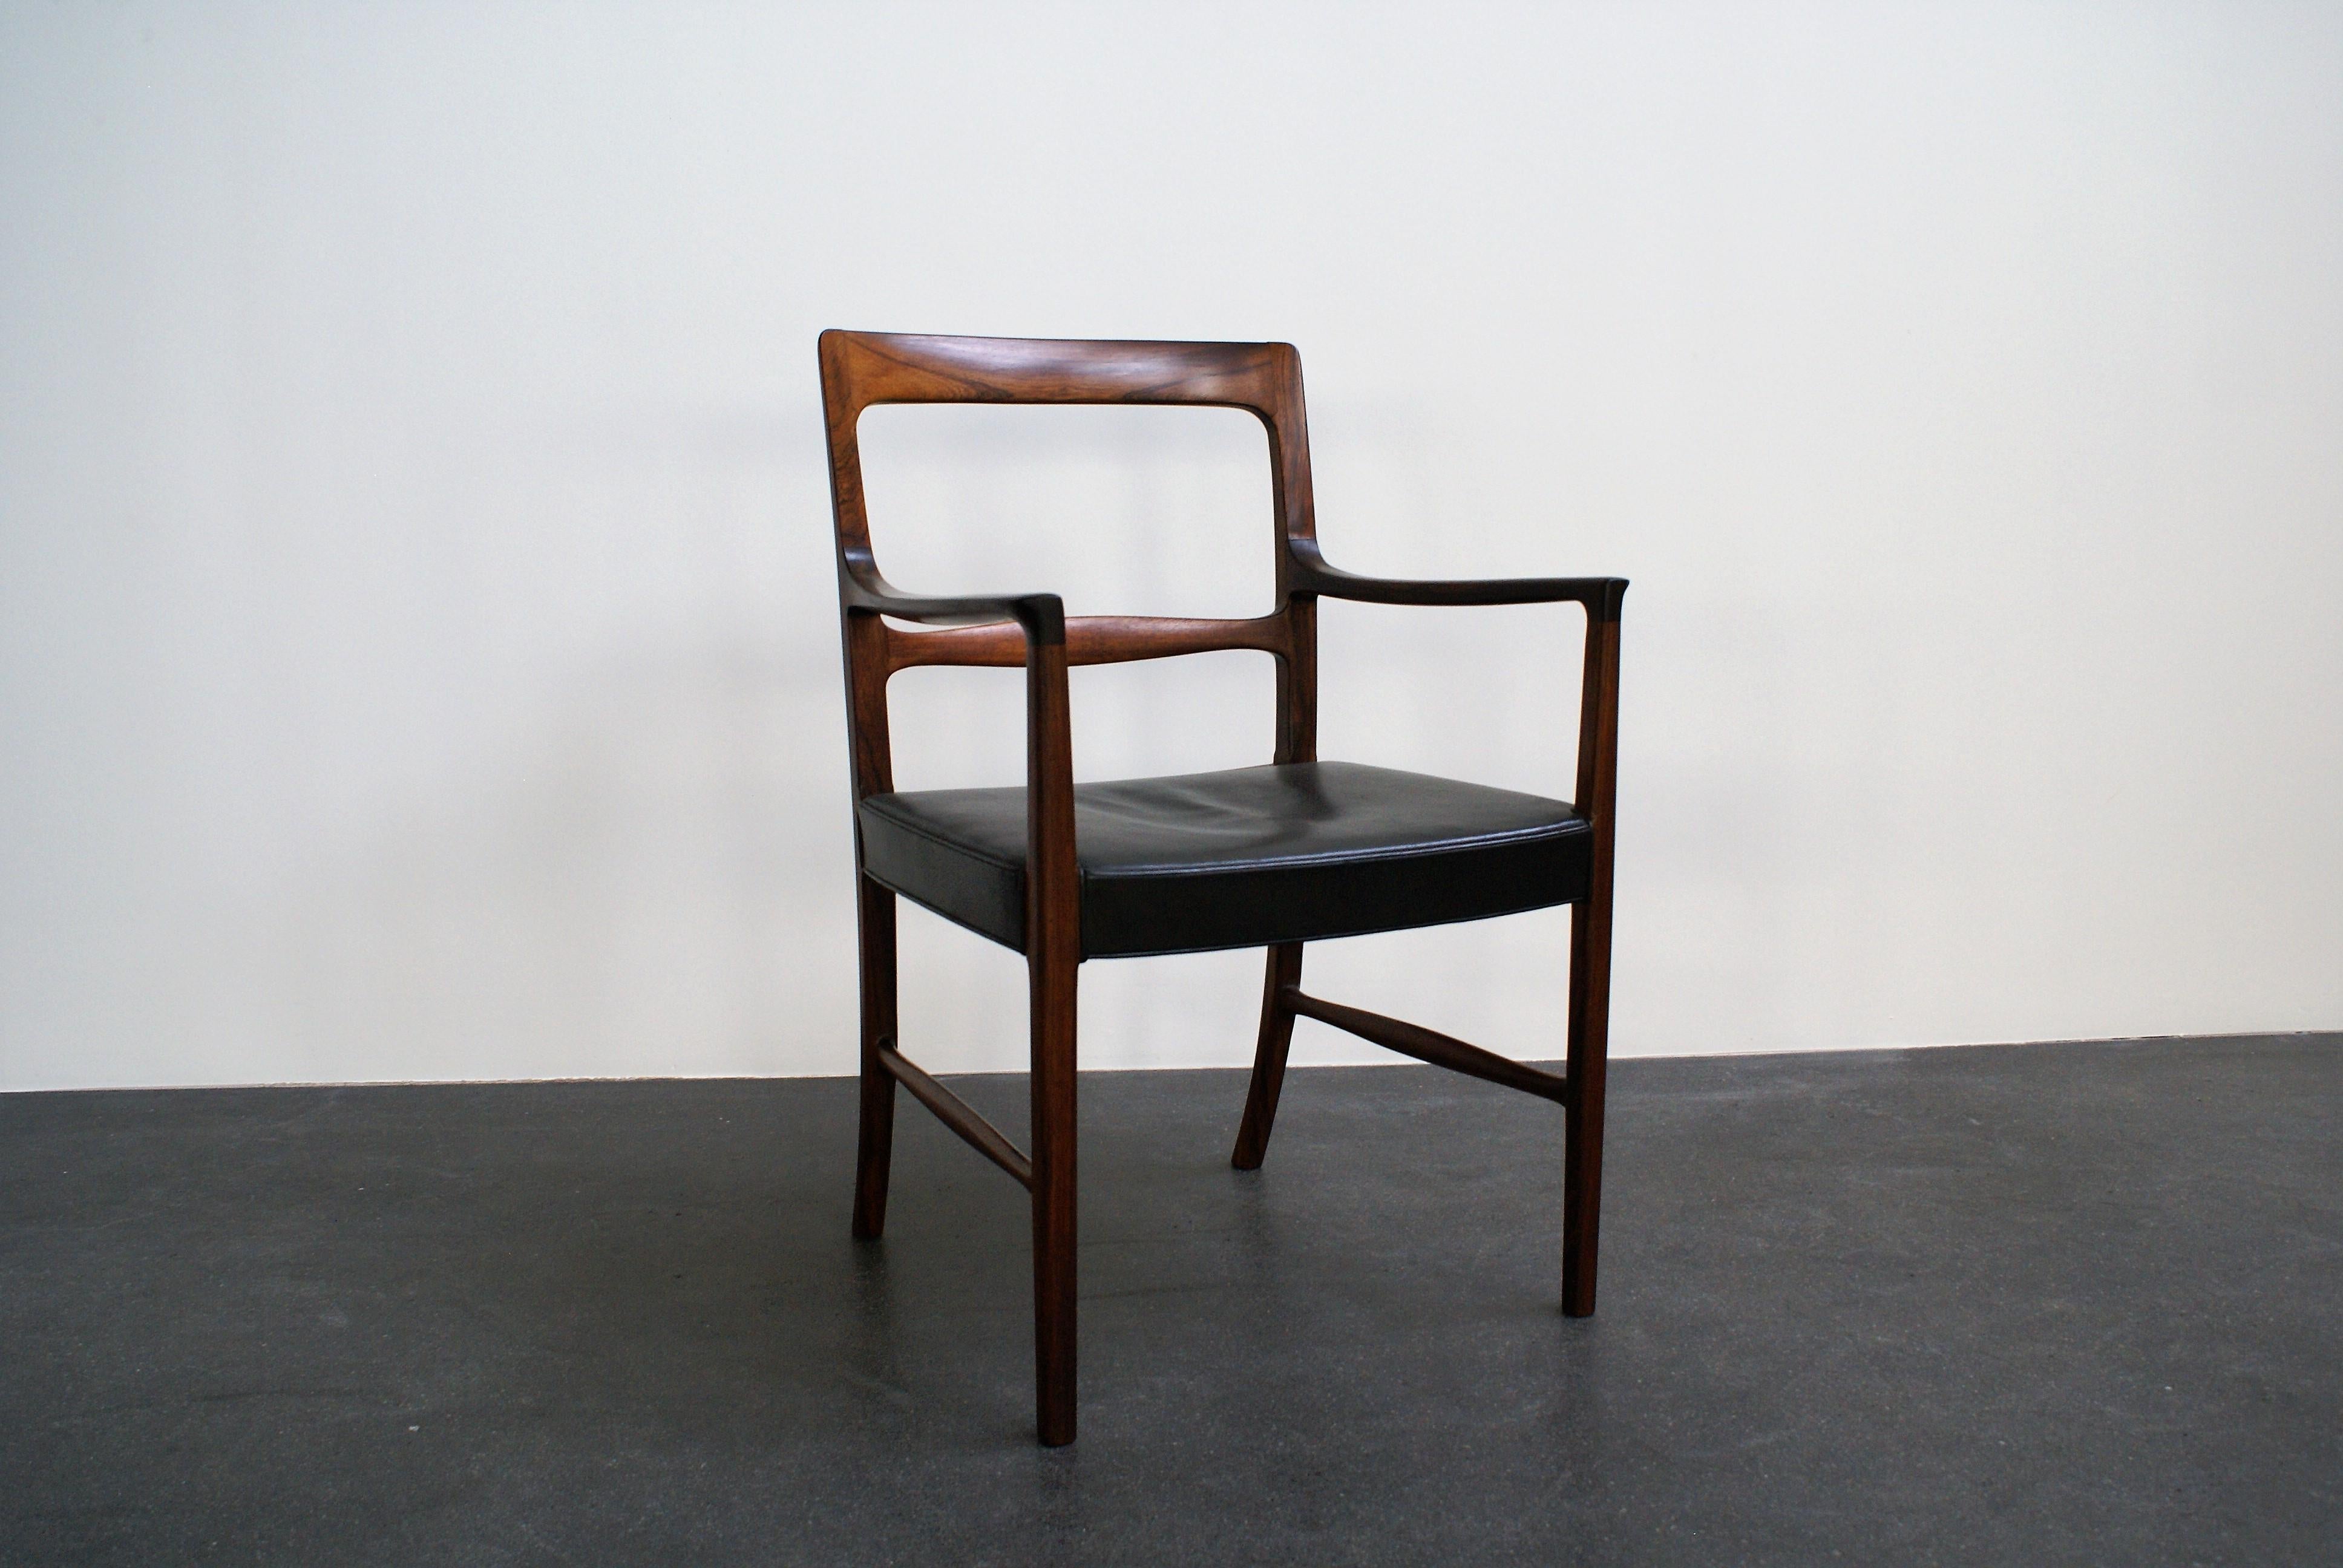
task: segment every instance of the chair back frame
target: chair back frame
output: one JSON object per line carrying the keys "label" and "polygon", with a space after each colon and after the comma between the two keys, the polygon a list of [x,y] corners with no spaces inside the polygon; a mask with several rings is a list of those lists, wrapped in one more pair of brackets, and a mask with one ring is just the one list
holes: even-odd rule
{"label": "chair back frame", "polygon": [[936,665],[1023,668],[1028,662],[1028,638],[1008,617],[970,625],[906,630],[861,601],[894,592],[879,569],[871,544],[859,449],[859,417],[879,404],[992,404],[1223,407],[1246,410],[1260,419],[1267,432],[1277,544],[1276,602],[1268,615],[1242,619],[1104,616],[1069,618],[1064,622],[1065,662],[1071,667],[1240,648],[1269,652],[1277,664],[1275,762],[1316,759],[1316,595],[1296,589],[1309,555],[1292,545],[1316,537],[1300,356],[1290,344],[1016,339],[830,331],[820,337],[820,359],[837,538],[855,799],[893,788],[886,684],[899,669]]}

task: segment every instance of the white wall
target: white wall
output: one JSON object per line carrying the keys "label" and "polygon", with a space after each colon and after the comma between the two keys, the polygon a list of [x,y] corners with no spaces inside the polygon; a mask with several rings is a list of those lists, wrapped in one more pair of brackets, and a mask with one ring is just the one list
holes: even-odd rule
{"label": "white wall", "polygon": [[[820,327],[1292,339],[1309,370],[1323,538],[1336,561],[1388,573],[1615,572],[1628,576],[1615,1050],[1694,1052],[2343,1026],[2343,7],[2108,5],[1584,6],[8,5],[0,23],[0,1086],[850,1070],[853,1050],[847,785],[813,347]],[[1263,606],[1269,516],[1258,431],[1222,412],[880,410],[868,431],[880,558],[917,587],[1061,588],[1077,611]],[[1575,625],[1550,611],[1441,612],[1328,608],[1326,751],[1565,792]],[[1534,1057],[1558,1051],[1562,918],[1329,945],[1314,988]],[[1091,777],[1265,757],[1267,662],[1228,656],[1077,676],[1078,766]],[[1240,953],[1086,970],[1084,1060],[1101,1067],[1245,1060],[1258,960]],[[908,1050],[941,1070],[1020,1061],[1022,974],[1013,958],[920,913],[906,916]],[[1016,778],[1014,677],[960,671],[905,678],[905,781]],[[1375,1055],[1305,1024],[1309,1060]]]}

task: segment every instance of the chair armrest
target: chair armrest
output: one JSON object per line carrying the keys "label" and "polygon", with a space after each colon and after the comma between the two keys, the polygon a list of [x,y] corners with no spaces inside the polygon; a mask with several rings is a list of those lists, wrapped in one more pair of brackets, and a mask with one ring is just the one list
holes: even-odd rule
{"label": "chair armrest", "polygon": [[1359,576],[1328,565],[1311,540],[1291,540],[1292,589],[1336,598],[1375,603],[1435,606],[1476,606],[1571,601],[1585,605],[1592,619],[1617,620],[1627,579],[1614,578],[1543,578],[1488,579],[1400,579]]}
{"label": "chair armrest", "polygon": [[[1070,697],[1062,599],[1056,594],[930,597],[903,594],[880,577],[866,554],[848,554],[841,562],[841,595],[849,611],[943,626],[990,624],[1014,618],[1026,638],[1028,839],[1026,862],[1027,955],[1050,955],[1048,987],[1036,978],[1033,1006],[1037,1019],[1045,1010],[1061,1014],[1068,1040],[1072,1028],[1072,968],[1081,961],[1080,881],[1074,826]],[[860,678],[850,657],[849,684],[868,684],[884,739],[886,672],[881,668]],[[885,780],[888,769],[883,749],[869,776]],[[852,612],[849,615],[849,638],[857,635]],[[882,631],[876,624],[864,623],[866,634]]]}
{"label": "chair armrest", "polygon": [[934,597],[904,594],[875,573],[849,570],[844,577],[845,596],[849,608],[928,625],[958,626],[992,623],[1013,619],[1024,628],[1029,644],[1062,645],[1065,637],[1062,598],[1051,593]]}

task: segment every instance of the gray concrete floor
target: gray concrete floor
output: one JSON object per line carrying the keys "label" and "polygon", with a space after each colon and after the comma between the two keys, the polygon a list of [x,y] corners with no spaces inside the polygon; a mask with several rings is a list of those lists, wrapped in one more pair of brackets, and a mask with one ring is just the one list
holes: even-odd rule
{"label": "gray concrete floor", "polygon": [[[1082,1441],[1065,1452],[1033,1447],[1023,1194],[904,1099],[890,1237],[860,1248],[846,1237],[853,1107],[847,1081],[717,1081],[22,1095],[0,1098],[0,1557],[14,1563],[2313,1563],[2343,1559],[2343,1036],[1624,1062],[1614,1068],[1601,1312],[1578,1322],[1557,1313],[1558,1111],[1552,1106],[1422,1068],[1296,1072],[1264,1171],[1227,1169],[1242,1076],[1215,1072],[1100,1075],[1082,1081]],[[1023,1081],[970,1078],[960,1088],[1013,1128]]]}

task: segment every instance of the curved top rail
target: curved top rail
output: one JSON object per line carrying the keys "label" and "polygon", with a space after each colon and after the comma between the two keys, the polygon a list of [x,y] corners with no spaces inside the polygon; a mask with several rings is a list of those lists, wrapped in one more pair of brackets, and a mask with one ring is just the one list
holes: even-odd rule
{"label": "curved top rail", "polygon": [[864,332],[832,328],[820,334],[819,355],[841,563],[851,577],[872,572],[856,427],[862,410],[873,405],[930,403],[1187,405],[1242,408],[1260,417],[1269,436],[1273,508],[1281,533],[1288,538],[1314,536],[1301,358],[1291,344],[1006,338]]}
{"label": "curved top rail", "polygon": [[820,336],[820,358],[833,417],[851,416],[869,405],[890,403],[1181,404],[1242,407],[1276,423],[1299,403],[1299,354],[1288,344],[1027,339],[876,333],[830,329]]}

